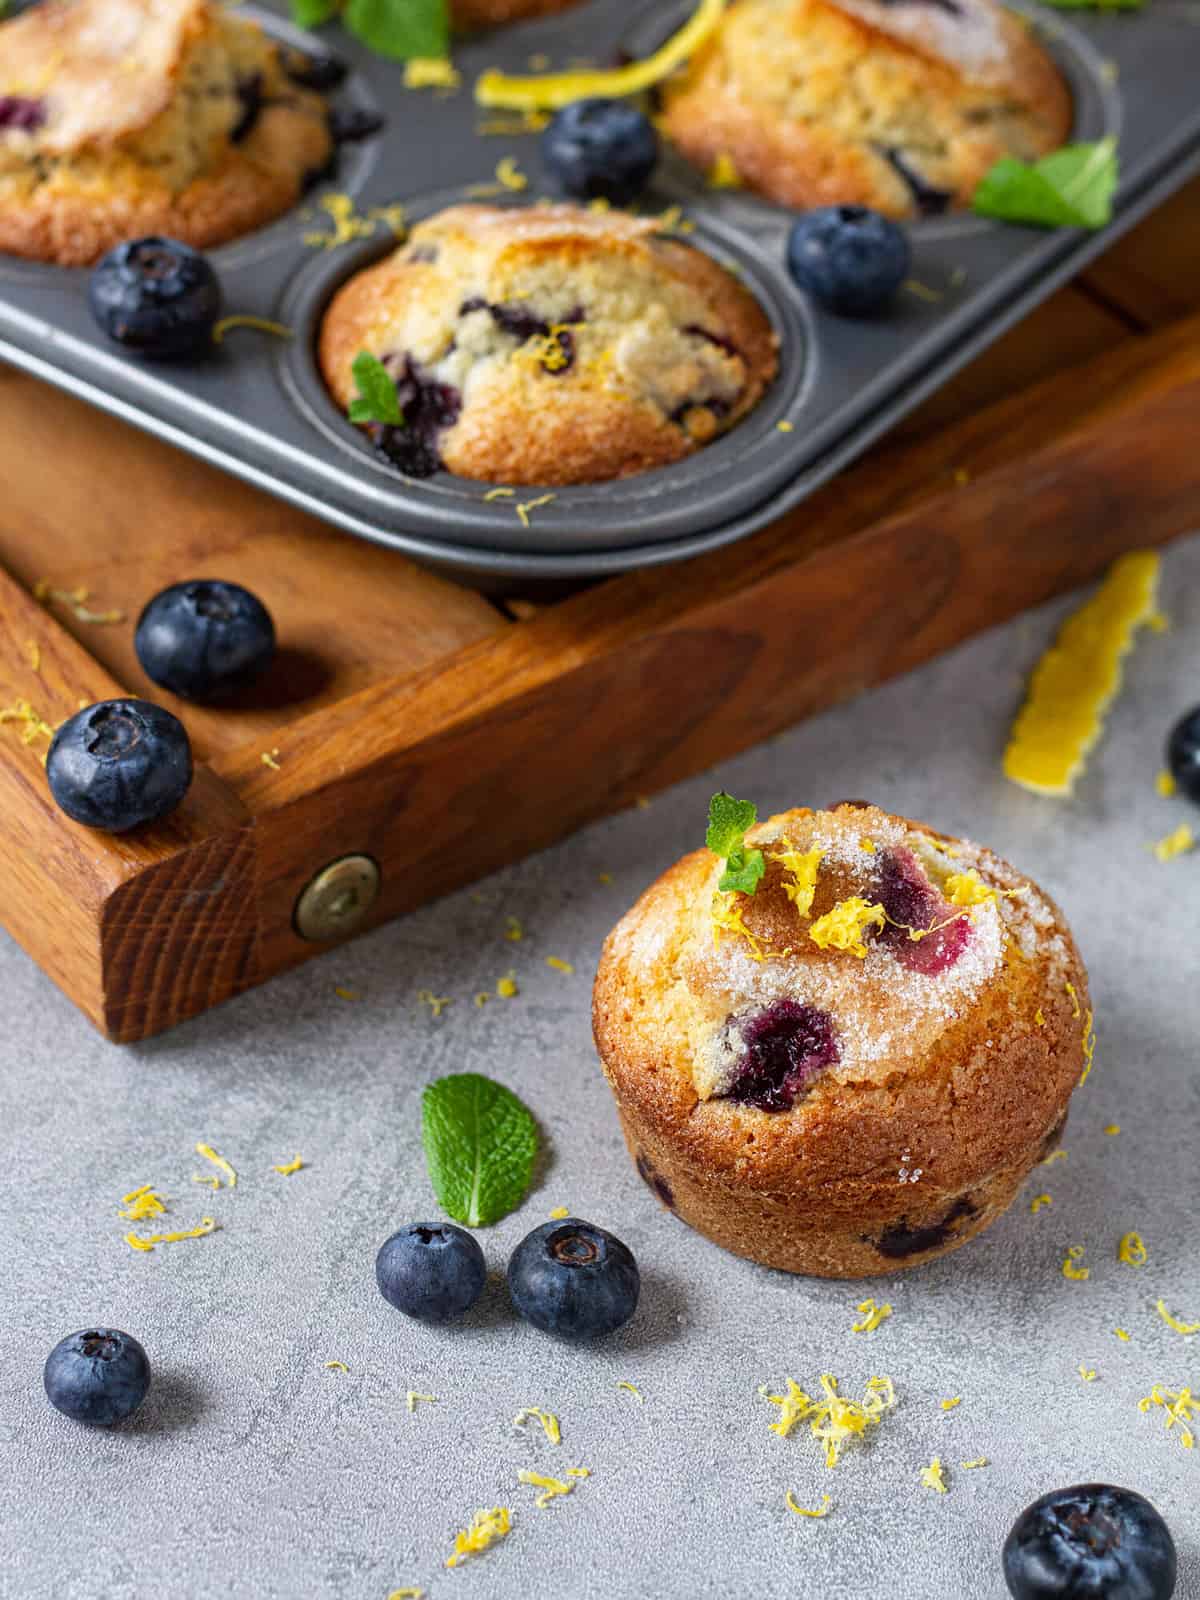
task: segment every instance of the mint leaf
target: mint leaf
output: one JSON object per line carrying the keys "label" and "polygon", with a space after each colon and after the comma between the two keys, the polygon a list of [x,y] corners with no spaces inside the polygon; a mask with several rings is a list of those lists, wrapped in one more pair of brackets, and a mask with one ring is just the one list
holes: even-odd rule
{"label": "mint leaf", "polygon": [[439,1078],[425,1089],[422,1102],[422,1137],[431,1182],[440,1205],[452,1218],[470,1227],[486,1226],[500,1219],[521,1204],[529,1186],[538,1145],[537,1129],[531,1113],[509,1089],[485,1076],[467,1073]]}
{"label": "mint leaf", "polygon": [[449,52],[449,20],[446,0],[347,0],[343,13],[344,27],[376,53],[397,61],[418,58],[445,57]]}
{"label": "mint leaf", "polygon": [[718,890],[727,893],[736,891],[752,895],[764,874],[765,868],[763,853],[756,849],[749,850],[739,849],[726,859],[726,869],[718,883]]}
{"label": "mint leaf", "polygon": [[297,26],[307,29],[314,28],[328,21],[336,14],[338,7],[338,0],[290,0],[290,8],[292,20]]}
{"label": "mint leaf", "polygon": [[973,207],[976,213],[1005,220],[1047,226],[1076,226],[1097,230],[1112,219],[1112,203],[1120,173],[1114,137],[1097,142],[1067,146],[1043,158],[1031,166],[1012,158],[1001,159],[985,176],[975,193]]}
{"label": "mint leaf", "polygon": [[722,790],[710,799],[706,840],[707,847],[715,854],[725,858],[742,849],[745,834],[757,821],[757,808],[752,802],[738,800]]}
{"label": "mint leaf", "polygon": [[395,385],[382,362],[366,351],[361,351],[355,358],[351,370],[359,395],[351,401],[348,411],[349,420],[354,423],[374,422],[398,426],[403,425],[404,419],[399,404]]}

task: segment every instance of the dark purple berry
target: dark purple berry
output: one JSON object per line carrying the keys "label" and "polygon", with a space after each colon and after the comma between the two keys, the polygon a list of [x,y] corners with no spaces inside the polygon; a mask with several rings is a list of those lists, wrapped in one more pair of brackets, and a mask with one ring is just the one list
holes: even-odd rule
{"label": "dark purple berry", "polygon": [[580,200],[604,199],[615,205],[628,205],[646,185],[657,163],[659,150],[658,137],[648,116],[623,100],[589,98],[570,103],[556,113],[540,137],[543,164],[565,194]]}
{"label": "dark purple berry", "polygon": [[[912,851],[902,847],[880,853],[878,897],[889,920],[878,936],[878,942],[891,950],[898,961],[912,971],[934,976],[952,967],[962,955],[972,937],[972,926],[968,917],[945,901],[926,877]],[[911,931],[937,929],[914,941]]]}
{"label": "dark purple berry", "polygon": [[1092,1483],[1049,1492],[1020,1514],[1004,1545],[1002,1558],[1005,1581],[1014,1600],[1170,1600],[1176,1585],[1177,1563],[1175,1546],[1168,1527],[1154,1506],[1137,1492],[1109,1485]]}
{"label": "dark purple berry", "polygon": [[896,223],[862,206],[843,205],[816,209],[801,216],[792,227],[787,242],[787,266],[794,281],[832,311],[845,316],[866,316],[882,310],[892,301],[911,271],[911,250],[906,234]]}
{"label": "dark purple berry", "polygon": [[463,1229],[448,1223],[412,1224],[391,1235],[379,1249],[376,1259],[376,1280],[381,1293],[390,1305],[416,1320],[441,1325],[456,1321],[479,1299],[487,1280],[484,1255],[476,1239]]}
{"label": "dark purple berry", "polygon": [[508,1266],[508,1281],[513,1302],[521,1316],[541,1330],[575,1343],[608,1335],[627,1323],[637,1308],[641,1283],[637,1263],[626,1245],[605,1230],[575,1218],[544,1224],[526,1236],[514,1253]]}
{"label": "dark purple berry", "polygon": [[239,585],[219,580],[193,580],[169,586],[151,599],[140,616],[135,633],[135,649],[144,671],[153,682],[191,700],[204,700],[236,691],[260,676],[275,655],[275,629],[270,615],[258,597]]}
{"label": "dark purple berry", "polygon": [[150,237],[124,242],[107,253],[92,270],[89,285],[89,302],[96,321],[107,336],[126,350],[155,359],[174,359],[196,354],[207,348],[221,308],[221,294],[216,274],[204,256],[187,245],[167,237]]}
{"label": "dark purple berry", "polygon": [[107,832],[122,833],[163,817],[179,806],[191,783],[193,766],[188,735],[178,719],[161,707],[144,701],[121,698],[85,707],[58,728],[51,743],[46,762],[47,779],[55,802],[72,820]]}
{"label": "dark purple berry", "polygon": [[815,1007],[781,999],[770,1006],[743,1019],[737,1024],[745,1051],[737,1076],[727,1092],[732,1099],[774,1113],[790,1109],[822,1070],[838,1061],[839,1052],[829,1014]]}
{"label": "dark purple berry", "polygon": [[115,1424],[132,1415],[141,1406],[150,1385],[150,1367],[145,1350],[134,1337],[117,1329],[90,1328],[68,1336],[55,1346],[44,1364],[43,1379],[46,1396],[57,1410],[79,1422],[104,1426]]}
{"label": "dark purple berry", "polygon": [[1172,729],[1167,748],[1167,765],[1180,790],[1195,802],[1200,803],[1200,706],[1184,716]]}

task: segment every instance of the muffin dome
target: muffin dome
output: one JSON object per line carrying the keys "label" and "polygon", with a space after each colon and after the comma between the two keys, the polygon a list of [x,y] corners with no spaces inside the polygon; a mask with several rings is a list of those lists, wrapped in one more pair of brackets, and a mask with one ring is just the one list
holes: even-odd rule
{"label": "muffin dome", "polygon": [[758,401],[777,369],[776,338],[758,303],[730,273],[701,251],[658,232],[655,220],[564,205],[513,208],[462,204],[415,226],[407,242],[386,259],[351,278],[335,296],[322,324],[318,355],[326,384],[343,409],[355,393],[351,367],[360,350],[379,357],[395,381],[405,425],[372,429],[377,443],[401,471],[423,477],[441,467],[468,478],[516,485],[585,483],[617,478],[679,460],[740,420]]}
{"label": "muffin dome", "polygon": [[754,894],[718,892],[722,863],[706,849],[685,857],[646,892],[606,941],[593,995],[595,1039],[637,1167],[662,1201],[714,1242],[769,1266],[829,1277],[867,1277],[927,1260],[964,1242],[1004,1213],[1030,1169],[1056,1144],[1091,1044],[1086,975],[1061,913],[1038,888],[989,851],[869,807],[844,804],[831,811],[794,810],[769,819],[746,837],[764,855],[765,873]]}
{"label": "muffin dome", "polygon": [[201,248],[220,243],[266,223],[297,201],[307,175],[324,167],[333,149],[322,97],[288,80],[276,45],[256,27],[209,0],[46,0],[0,26],[0,251],[66,265],[86,265],[124,238],[164,234]]}
{"label": "muffin dome", "polygon": [[919,217],[967,205],[986,171],[1005,155],[1031,161],[1065,142],[1074,116],[1063,77],[1022,21],[989,0],[937,0],[901,5],[888,0],[736,0],[683,74],[664,85],[663,131],[693,163],[707,169],[720,155],[729,156],[746,186],[783,205],[799,208],[848,203],[868,205],[896,218]]}

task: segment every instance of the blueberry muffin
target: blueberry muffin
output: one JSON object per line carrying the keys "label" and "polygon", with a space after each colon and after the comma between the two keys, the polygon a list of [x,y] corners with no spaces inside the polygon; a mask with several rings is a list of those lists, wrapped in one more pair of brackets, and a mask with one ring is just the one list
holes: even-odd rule
{"label": "blueberry muffin", "polygon": [[85,265],[125,238],[154,234],[172,236],[200,248],[218,244],[258,227],[295,203],[308,176],[327,165],[332,147],[325,104],[319,95],[287,78],[278,48],[253,24],[235,17],[213,0],[45,0],[0,26],[0,251],[66,265]]}
{"label": "blueberry muffin", "polygon": [[833,204],[864,204],[901,220],[967,206],[982,177],[1003,156],[1030,161],[1060,146],[1070,134],[1073,118],[1070,94],[1058,70],[1023,22],[990,0],[737,0],[682,75],[664,86],[663,130],[690,160],[706,170],[720,155],[730,156],[744,185],[781,204],[804,209]]}
{"label": "blueberry muffin", "polygon": [[402,472],[419,478],[443,468],[467,478],[506,484],[566,485],[617,478],[677,461],[736,423],[756,404],[777,370],[776,338],[758,303],[732,275],[701,251],[657,232],[654,220],[563,205],[516,208],[462,205],[444,211],[415,227],[406,243],[381,262],[352,277],[334,298],[323,320],[318,354],[326,383],[343,410],[356,393],[351,366],[361,350],[380,358],[395,382],[404,425],[371,427],[376,443]]}
{"label": "blueberry muffin", "polygon": [[772,818],[746,835],[763,856],[764,875],[753,893],[718,891],[723,865],[708,849],[687,856],[660,878],[616,927],[605,945],[594,991],[594,1035],[637,1169],[661,1201],[717,1244],[773,1268],[828,1277],[867,1277],[926,1262],[981,1232],[1007,1209],[1031,1168],[1054,1149],[1093,1046],[1086,974],[1062,914],[1036,886],[987,850],[869,806],[845,803],[829,811],[794,810]]}
{"label": "blueberry muffin", "polygon": [[575,4],[579,0],[451,0],[450,10],[455,26],[462,29],[472,29],[528,19],[564,10]]}

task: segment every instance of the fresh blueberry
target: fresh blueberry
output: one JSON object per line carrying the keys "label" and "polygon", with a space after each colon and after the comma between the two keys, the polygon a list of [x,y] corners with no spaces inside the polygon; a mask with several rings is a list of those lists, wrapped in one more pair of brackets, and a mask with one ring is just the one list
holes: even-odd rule
{"label": "fresh blueberry", "polygon": [[1015,1600],[1169,1600],[1176,1584],[1176,1551],[1169,1528],[1151,1503],[1133,1491],[1102,1484],[1086,1484],[1045,1494],[1019,1515],[1003,1548],[1003,1569],[1008,1588]]}
{"label": "fresh blueberry", "polygon": [[131,698],[98,702],[79,711],[56,731],[48,752],[46,768],[51,793],[62,810],[75,821],[112,833],[124,832],[160,818],[176,808],[186,793],[192,779],[192,758],[188,736],[182,724],[170,712],[151,703]]}
{"label": "fresh blueberry", "polygon": [[603,199],[617,205],[628,205],[646,185],[657,163],[659,150],[658,136],[649,118],[622,100],[591,98],[571,102],[556,113],[541,135],[541,153],[545,167],[566,194],[580,200]]}
{"label": "fresh blueberry", "polygon": [[108,1426],[130,1417],[141,1405],[150,1386],[150,1368],[146,1352],[137,1339],[117,1329],[93,1328],[74,1333],[60,1341],[49,1354],[43,1370],[44,1389],[51,1404],[65,1415],[80,1422]]}
{"label": "fresh blueberry", "polygon": [[205,257],[185,244],[165,237],[150,237],[123,242],[107,253],[92,270],[88,295],[93,316],[106,336],[126,349],[152,359],[176,359],[196,354],[210,346],[212,331],[221,311],[221,292],[216,274]]}
{"label": "fresh blueberry", "polygon": [[507,1270],[511,1296],[518,1312],[538,1329],[573,1342],[587,1341],[613,1332],[631,1319],[638,1304],[640,1285],[639,1269],[630,1250],[611,1234],[577,1218],[547,1223],[532,1231],[516,1248]]}
{"label": "fresh blueberry", "polygon": [[169,586],[151,599],[139,618],[135,634],[135,650],[144,671],[154,683],[190,700],[204,700],[239,689],[262,673],[272,660],[275,649],[275,629],[269,612],[255,595],[239,585],[219,580],[193,580]]}
{"label": "fresh blueberry", "polygon": [[1178,786],[1189,798],[1200,804],[1200,707],[1197,707],[1182,718],[1173,729],[1168,742],[1167,755],[1168,767]]}
{"label": "fresh blueberry", "polygon": [[864,207],[844,205],[817,209],[800,216],[788,234],[787,266],[795,282],[834,312],[848,316],[866,316],[886,308],[911,273],[911,249],[906,234],[896,223]]}
{"label": "fresh blueberry", "polygon": [[381,1294],[394,1308],[419,1321],[440,1325],[456,1321],[477,1301],[485,1286],[486,1270],[483,1253],[476,1239],[467,1231],[447,1223],[412,1224],[391,1235],[377,1251],[376,1278]]}

